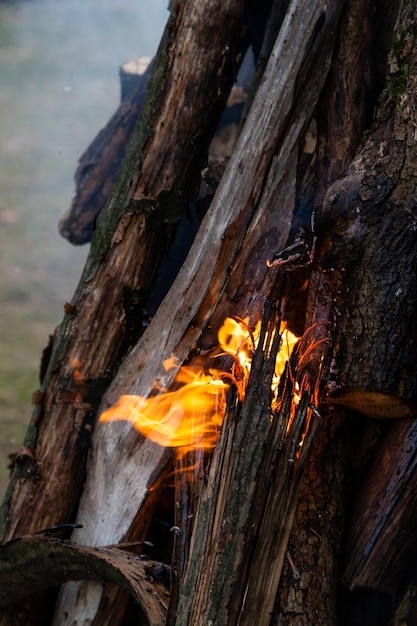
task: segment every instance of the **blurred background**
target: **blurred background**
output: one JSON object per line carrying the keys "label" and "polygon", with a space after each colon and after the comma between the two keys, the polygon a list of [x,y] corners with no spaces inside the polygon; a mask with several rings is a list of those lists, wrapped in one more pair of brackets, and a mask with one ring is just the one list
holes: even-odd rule
{"label": "blurred background", "polygon": [[38,375],[41,353],[54,329],[62,319],[64,302],[70,301],[80,276],[88,251],[87,247],[74,247],[58,235],[57,223],[69,206],[74,191],[73,176],[79,158],[100,129],[105,125],[120,101],[118,70],[121,64],[138,56],[154,56],[168,15],[167,0],[0,0],[0,501],[8,481],[8,456],[20,448],[31,413],[31,395],[38,387]]}

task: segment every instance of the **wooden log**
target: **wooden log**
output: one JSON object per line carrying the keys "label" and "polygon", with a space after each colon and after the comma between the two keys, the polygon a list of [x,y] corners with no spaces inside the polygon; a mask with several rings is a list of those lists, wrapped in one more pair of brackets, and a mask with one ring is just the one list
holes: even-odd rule
{"label": "wooden log", "polygon": [[[344,387],[329,398],[330,408],[321,407],[325,420],[318,437],[300,491],[299,503],[289,544],[289,557],[286,561],[274,612],[272,624],[282,626],[309,625],[313,623],[337,624],[344,609],[337,592],[337,582],[341,566],[344,517],[346,503],[343,485],[350,458],[346,441],[350,441],[349,433],[355,432],[356,441],[360,441],[360,417],[356,416],[354,423],[349,422],[338,406],[350,403],[350,411],[363,410],[368,414],[385,413],[388,406],[395,407],[398,414],[409,410],[403,400],[390,396],[389,401],[374,392]],[[367,3],[353,1],[348,3],[339,27],[338,41],[328,81],[318,106],[317,117],[319,131],[317,155],[317,181],[315,206],[320,207],[323,194],[359,149],[362,129],[369,123],[369,112],[373,101],[365,94],[377,94],[384,76],[384,69],[369,71],[369,48],[387,50],[388,39],[381,45],[383,37],[391,31],[392,25],[381,34],[381,23],[371,19],[372,11],[363,10]],[[347,273],[345,260],[335,259],[330,264],[322,266],[317,262],[310,276],[307,297],[307,324],[331,322],[329,328],[332,337],[335,328],[345,329],[340,319],[340,311],[349,309],[349,290],[343,283]],[[319,256],[324,254],[328,223],[316,219]],[[340,381],[332,363],[326,376],[329,391]],[[389,2],[384,13],[385,27],[392,14],[393,5]],[[343,241],[348,227],[345,222],[338,232],[338,241]],[[346,605],[352,604],[353,600],[350,596]],[[341,370],[345,363],[341,355]],[[346,257],[352,256],[352,247]],[[363,363],[357,362],[359,369]],[[357,623],[352,620],[345,623]]]}
{"label": "wooden log", "polygon": [[[54,587],[69,580],[89,579],[98,580],[111,580],[126,589],[141,606],[150,624],[154,626],[164,626],[167,608],[168,593],[163,584],[157,580],[151,581],[152,573],[162,564],[139,559],[136,555],[114,547],[90,548],[62,541],[54,536],[51,528],[43,536],[33,535],[14,540],[0,547],[0,609],[4,609],[21,599],[37,591]],[[16,562],[20,565],[17,569]]]}
{"label": "wooden log", "polygon": [[[226,424],[214,455],[207,486],[201,494],[189,554],[181,587],[178,607],[171,623],[200,625],[210,623],[235,624],[269,624],[296,502],[296,495],[306,460],[320,422],[316,416],[307,417],[310,392],[300,390],[301,400],[294,414],[292,376],[299,377],[293,370],[283,391],[280,410],[271,420],[271,382],[280,335],[275,334],[277,322],[269,313],[265,318],[257,352],[252,363],[251,375],[242,408]],[[299,448],[302,432],[306,433],[303,445]]]}
{"label": "wooden log", "polygon": [[151,62],[145,71],[139,74],[139,80],[128,92],[124,89],[121,103],[107,124],[98,134],[80,158],[75,174],[75,194],[68,210],[59,222],[59,233],[73,244],[81,245],[91,241],[92,235],[98,216],[110,197],[119,174],[136,124],[138,120],[144,101],[152,69]]}
{"label": "wooden log", "polygon": [[[327,319],[331,321],[334,341],[331,352],[334,358],[328,376],[328,392],[340,388],[335,394],[336,416],[339,411],[338,404],[371,417],[391,418],[412,415],[415,410],[410,401],[415,394],[415,368],[410,368],[410,354],[415,353],[415,335],[411,321],[416,302],[415,274],[410,275],[402,263],[415,265],[415,247],[410,223],[411,215],[405,207],[413,202],[405,189],[405,180],[413,179],[414,143],[404,129],[404,119],[409,119],[408,113],[393,105],[390,94],[397,79],[391,72],[388,76],[387,90],[368,140],[353,161],[353,166],[327,190],[321,219],[319,209],[316,223],[319,241],[320,277],[314,271],[310,280],[311,300],[315,313],[308,319],[324,319],[317,307],[322,300],[329,302]],[[393,432],[403,430],[404,440],[395,439],[392,433],[390,456],[402,459],[403,470],[396,481],[397,465],[395,461],[379,465],[379,472],[373,470],[363,496],[359,494],[362,519],[355,515],[346,552],[349,563],[345,582],[356,589],[360,584],[391,592],[395,587],[395,572],[391,578],[373,547],[381,530],[389,544],[385,553],[382,542],[377,544],[382,557],[391,562],[387,567],[399,573],[404,552],[396,562],[393,536],[389,531],[407,524],[410,504],[415,500],[410,492],[405,456],[407,436],[400,421]],[[318,619],[324,623],[335,623],[335,605],[329,615],[325,613],[330,601],[318,606],[313,597],[334,597],[334,590],[327,594],[337,566],[338,551],[321,550],[311,559],[303,559],[298,544],[299,532],[298,528],[294,537],[295,552],[294,563],[310,570],[314,578],[312,585],[285,585],[275,619],[276,624],[309,624]],[[414,67],[415,55],[399,32],[397,53],[407,67]],[[415,69],[410,71],[410,80],[402,83],[404,103],[415,100]],[[415,18],[415,11],[404,3],[397,22],[407,29]],[[350,441],[353,433],[357,436],[362,418],[356,415],[356,423],[346,424],[339,435]],[[386,526],[372,523],[378,518],[377,493],[389,515]],[[396,494],[405,494],[395,503],[384,500],[384,486],[393,488]],[[330,496],[324,508],[333,514],[335,500],[342,506],[339,492],[339,498]],[[314,528],[313,522],[306,510],[303,525]],[[347,594],[346,605],[353,605],[356,594]],[[322,613],[320,618],[309,613],[312,608]],[[335,457],[333,472],[341,460]],[[377,153],[383,144],[387,152]],[[313,497],[321,497],[321,489]],[[409,461],[414,464],[412,452]]]}
{"label": "wooden log", "polygon": [[[416,103],[415,76],[417,57],[407,46],[407,36],[398,31],[399,47],[403,46],[402,60],[410,71],[403,83],[403,99],[411,106],[405,111],[400,105],[393,110],[392,90],[396,88],[397,75],[389,74],[386,91],[374,124],[364,145],[345,172],[327,191],[317,216],[318,230],[325,234],[321,242],[321,266],[330,272],[341,271],[341,293],[350,293],[349,306],[340,308],[336,300],[336,310],[340,312],[335,339],[335,368],[338,372],[338,384],[344,387],[378,392],[392,396],[391,410],[400,416],[399,401],[404,400],[404,415],[407,415],[407,401],[416,394],[417,378],[410,369],[410,356],[417,348],[414,327],[414,309],[416,305],[416,287],[415,276],[409,274],[408,267],[414,267],[416,256],[414,229],[415,217],[410,208],[413,196],[410,185],[415,179],[415,146],[408,121]],[[415,17],[407,15],[405,24]]]}
{"label": "wooden log", "polygon": [[397,422],[385,439],[372,466],[349,518],[345,551],[347,562],[342,582],[350,588],[365,587],[392,594],[399,588],[414,556],[416,544],[414,532],[416,509],[417,422],[414,418]]}

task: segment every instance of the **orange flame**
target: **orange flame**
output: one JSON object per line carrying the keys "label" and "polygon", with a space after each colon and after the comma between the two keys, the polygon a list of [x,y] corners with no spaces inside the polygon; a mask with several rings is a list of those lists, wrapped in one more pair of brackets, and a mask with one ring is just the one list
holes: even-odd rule
{"label": "orange flame", "polygon": [[[252,333],[246,321],[238,318],[227,318],[218,333],[219,345],[224,352],[232,356],[234,363],[231,374],[213,368],[206,372],[190,367],[180,367],[175,378],[175,384],[180,385],[175,391],[168,391],[146,398],[134,395],[122,395],[116,404],[100,416],[101,423],[119,420],[127,420],[142,434],[162,446],[176,447],[180,456],[193,449],[206,449],[215,446],[226,409],[226,397],[230,385],[224,381],[228,378],[235,383],[239,399],[243,399],[250,372],[252,357],[259,340],[260,322]],[[282,346],[277,359],[274,382],[276,388],[286,363],[298,338],[283,327],[282,332]],[[173,356],[162,363],[165,369],[177,367],[175,357]]]}
{"label": "orange flame", "polygon": [[146,398],[140,396],[128,395],[122,396],[114,407],[103,413],[99,421],[106,422],[116,420],[127,420],[142,434],[162,446],[192,448],[209,448],[215,445],[223,418],[226,405],[226,395],[228,387],[223,381],[215,379],[210,375],[200,374],[192,381],[185,384],[177,390]]}
{"label": "orange flame", "polygon": [[[253,354],[258,345],[260,333],[261,324],[260,320],[252,333],[246,323],[246,321],[239,318],[227,318],[218,332],[219,344],[225,352],[234,356],[235,361],[233,371],[234,377],[234,381],[237,387],[239,397],[242,401],[249,377]],[[281,336],[281,346],[276,359],[275,370],[272,385],[273,395],[276,392],[280,378],[296,344],[300,339],[285,327],[285,323],[282,323],[280,330]]]}

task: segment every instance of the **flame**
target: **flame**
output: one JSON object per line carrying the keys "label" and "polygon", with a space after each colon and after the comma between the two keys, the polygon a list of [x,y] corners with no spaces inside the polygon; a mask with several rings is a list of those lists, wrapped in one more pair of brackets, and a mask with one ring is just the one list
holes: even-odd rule
{"label": "flame", "polygon": [[[250,372],[253,354],[259,342],[260,322],[252,332],[246,320],[238,318],[226,318],[218,333],[219,346],[223,352],[216,356],[227,354],[234,358],[231,373],[212,368],[206,371],[187,366],[178,367],[174,355],[162,363],[166,371],[176,366],[178,370],[175,379],[176,390],[163,392],[146,398],[136,395],[122,395],[116,404],[100,415],[100,422],[123,420],[129,421],[140,433],[162,446],[175,447],[180,457],[191,450],[212,448],[216,443],[225,413],[230,383],[225,381],[230,380],[235,384],[239,400],[243,400]],[[277,358],[273,386],[273,390],[277,388],[279,380],[298,338],[283,326],[281,330],[282,334],[282,346]]]}
{"label": "flame", "polygon": [[228,385],[207,375],[201,375],[195,380],[186,384],[174,391],[147,398],[131,395],[122,396],[114,407],[101,415],[100,421],[105,422],[116,420],[128,420],[142,434],[162,446],[178,447],[205,448],[214,447],[224,415]]}
{"label": "flame", "polygon": [[[247,324],[247,320],[243,320],[239,318],[227,318],[218,332],[219,345],[225,352],[234,356],[235,360],[234,366],[232,371],[240,399],[243,400],[246,387],[249,377],[253,354],[258,345],[259,341],[261,322],[259,321],[252,333]],[[272,384],[272,388],[273,396],[275,396],[281,376],[296,344],[300,339],[286,328],[284,321],[280,327],[281,339],[281,346],[276,358],[275,369]]]}

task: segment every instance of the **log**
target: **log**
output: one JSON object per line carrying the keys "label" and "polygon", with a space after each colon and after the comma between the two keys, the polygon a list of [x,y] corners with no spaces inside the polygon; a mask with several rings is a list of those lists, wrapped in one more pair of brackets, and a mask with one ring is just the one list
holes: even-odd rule
{"label": "log", "polygon": [[[341,405],[347,408],[356,421],[344,421],[343,435],[347,452],[351,450],[366,418],[397,419],[415,414],[415,368],[411,365],[410,356],[416,349],[412,319],[416,304],[415,273],[410,274],[405,266],[414,266],[416,260],[411,223],[414,219],[406,207],[411,205],[413,192],[406,181],[414,180],[415,144],[408,133],[412,129],[403,120],[409,120],[409,109],[403,112],[397,102],[412,103],[411,110],[415,112],[415,52],[400,35],[415,21],[415,10],[402,3],[396,27],[398,36],[395,53],[404,65],[408,79],[401,83],[403,94],[399,100],[397,70],[389,72],[386,90],[367,140],[341,178],[335,181],[326,192],[323,203],[316,214],[320,276],[313,272],[310,285],[313,314],[309,319],[323,319],[318,306],[324,299],[329,303],[328,318],[332,323],[331,367],[328,374],[329,403],[336,407],[336,416]],[[367,480],[360,479],[355,510],[349,526],[349,541],[343,552],[348,562],[344,582],[352,589],[363,592],[363,586],[392,593],[406,565],[405,553],[394,547],[394,536],[416,512],[409,477],[414,461],[407,443],[410,432],[399,422],[388,439]],[[276,624],[310,624],[313,619],[309,607],[325,610],[325,605],[318,608],[313,600],[316,581],[308,587],[284,586],[288,603],[280,596],[280,609],[288,605],[288,615],[277,614]],[[315,575],[323,581],[323,591],[317,594],[326,596],[330,578],[325,574],[336,565],[327,561],[330,551],[325,551],[326,561]],[[355,607],[347,613],[354,620],[356,599],[362,594],[348,593],[341,604],[342,608]],[[301,614],[292,617],[290,599],[295,597]],[[304,525],[314,527],[309,515],[306,510]],[[293,562],[305,564],[296,549]],[[333,623],[336,615],[321,617],[325,623]],[[335,498],[329,497],[328,506],[332,512]],[[415,552],[412,539],[405,549]],[[383,490],[392,489],[392,499]],[[296,546],[299,535],[298,530],[293,542]],[[402,470],[397,478],[398,462]],[[340,558],[334,550],[332,558]],[[386,525],[381,519],[387,514]],[[317,554],[314,563],[321,562]],[[365,594],[365,603],[371,598]]]}
{"label": "log", "polygon": [[[417,394],[417,376],[410,368],[417,341],[413,330],[417,291],[415,278],[407,269],[416,262],[415,234],[415,216],[411,208],[414,198],[412,187],[415,176],[416,151],[410,124],[414,118],[416,99],[415,79],[417,56],[408,46],[407,25],[415,21],[415,13],[403,7],[395,27],[398,40],[397,55],[406,69],[402,89],[403,106],[398,106],[398,79],[397,70],[387,73],[387,86],[373,125],[363,146],[339,179],[330,186],[316,214],[318,232],[324,234],[318,246],[322,269],[331,273],[340,272],[340,293],[335,302],[335,307],[340,314],[334,339],[334,366],[338,373],[338,385],[344,388],[380,393],[378,410],[383,411],[383,394],[393,397],[390,404],[387,397],[385,416],[408,416],[413,409],[406,403]],[[341,306],[341,293],[349,293],[349,306]],[[351,394],[352,401],[356,402],[358,395]],[[391,133],[395,140],[389,141]],[[403,414],[400,406],[402,400]]]}
{"label": "log", "polygon": [[[16,602],[37,591],[56,586],[70,580],[89,579],[100,581],[111,580],[126,589],[141,606],[150,624],[154,626],[164,626],[167,608],[168,593],[163,583],[154,576],[152,581],[152,572],[163,568],[165,572],[160,578],[167,577],[169,569],[158,563],[139,559],[136,555],[114,547],[90,548],[63,541],[53,536],[50,529],[41,536],[32,535],[17,539],[0,546],[0,574],[2,582],[0,589],[0,609],[3,610]],[[20,568],[15,568],[18,561]]]}
{"label": "log", "polygon": [[[247,390],[241,412],[233,412],[232,423],[227,421],[213,459],[207,486],[201,495],[177,608],[172,623],[201,625],[209,623],[234,624],[269,624],[294,513],[299,485],[309,453],[320,423],[320,415],[308,408],[312,389],[300,389],[301,400],[295,410],[293,378],[301,383],[304,371],[295,368],[287,379],[281,398],[281,406],[271,421],[271,381],[278,346],[276,330],[277,320],[267,318],[258,344],[265,347],[255,354]],[[305,437],[301,448],[299,447],[303,432]]]}
{"label": "log", "polygon": [[352,590],[359,587],[364,587],[391,594],[398,590],[415,555],[416,542],[414,532],[414,523],[416,512],[416,477],[417,423],[415,419],[407,419],[397,423],[385,439],[374,461],[349,517],[347,528],[346,553],[346,564],[342,582]]}
{"label": "log", "polygon": [[[361,436],[365,415],[379,418],[410,415],[411,406],[393,390],[392,395],[383,392],[388,390],[382,385],[375,391],[375,379],[369,381],[377,372],[386,371],[383,353],[377,348],[371,357],[364,348],[358,359],[357,346],[365,345],[358,340],[347,349],[345,342],[352,341],[352,329],[339,318],[350,311],[352,282],[356,281],[358,291],[372,284],[375,288],[375,277],[358,280],[358,267],[367,267],[356,242],[326,263],[326,253],[333,244],[342,246],[354,230],[342,218],[339,229],[332,234],[332,226],[338,219],[330,212],[324,220],[320,220],[320,207],[325,191],[337,204],[340,197],[354,210],[359,204],[347,199],[347,195],[353,188],[349,182],[345,187],[336,179],[358,151],[362,131],[368,122],[373,101],[365,94],[377,94],[382,85],[385,70],[374,66],[369,73],[369,55],[366,48],[387,50],[394,6],[389,2],[384,9],[382,22],[371,20],[363,2],[349,2],[341,22],[337,45],[327,86],[319,103],[317,115],[319,130],[317,155],[318,159],[316,197],[316,232],[318,239],[316,264],[310,276],[307,305],[307,323],[330,321],[330,333],[334,340],[330,347],[330,354],[335,354],[336,338],[340,336],[338,370],[333,361],[326,375],[329,409],[321,408],[325,421],[312,454],[300,492],[299,504],[289,544],[289,558],[286,563],[274,612],[273,624],[284,626],[317,623],[356,623],[354,611],[349,610],[356,601],[354,596],[337,596],[336,582],[342,567],[342,554],[349,554],[349,548],[341,550],[346,499],[342,484],[351,479],[352,465],[352,451],[366,445],[366,429]],[[363,388],[351,387],[353,370],[362,375]],[[351,349],[355,351],[355,366],[345,360]],[[364,526],[364,520],[356,519],[357,539]],[[369,297],[362,292],[357,301],[364,307]],[[393,268],[399,260],[386,256],[385,270],[389,259]],[[385,317],[378,320],[388,329],[391,322]],[[349,419],[340,409],[341,405],[349,409]],[[389,314],[390,304],[386,304],[384,312]],[[374,212],[379,215],[380,207],[374,206]],[[357,264],[348,266],[354,256]],[[364,546],[366,540],[361,536],[360,545]],[[371,599],[365,595],[365,602],[371,603]],[[362,321],[367,319],[362,308]]]}
{"label": "log", "polygon": [[98,217],[111,195],[118,176],[143,105],[152,69],[152,63],[148,62],[146,69],[143,69],[135,83],[131,82],[129,89],[125,86],[127,81],[122,82],[122,101],[117,109],[107,124],[98,134],[80,158],[75,175],[76,190],[69,209],[59,222],[59,231],[61,235],[75,245],[81,245],[91,241],[93,231]]}

